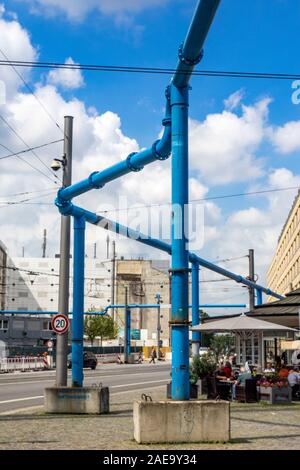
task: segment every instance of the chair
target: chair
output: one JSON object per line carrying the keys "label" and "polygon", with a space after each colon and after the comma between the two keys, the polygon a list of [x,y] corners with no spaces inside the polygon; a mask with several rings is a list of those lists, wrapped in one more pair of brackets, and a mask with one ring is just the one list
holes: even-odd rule
{"label": "chair", "polygon": [[229,400],[230,398],[230,392],[231,388],[229,384],[224,383],[224,384],[217,381],[215,377],[208,377],[206,378],[207,384],[207,399],[224,400]]}
{"label": "chair", "polygon": [[207,389],[207,399],[217,399],[218,397],[216,382],[216,381],[215,377],[208,377],[210,376],[206,377]]}
{"label": "chair", "polygon": [[239,402],[254,403],[258,401],[257,392],[257,380],[256,378],[254,379],[246,379],[245,384],[245,386],[237,385],[236,386],[236,400]]}

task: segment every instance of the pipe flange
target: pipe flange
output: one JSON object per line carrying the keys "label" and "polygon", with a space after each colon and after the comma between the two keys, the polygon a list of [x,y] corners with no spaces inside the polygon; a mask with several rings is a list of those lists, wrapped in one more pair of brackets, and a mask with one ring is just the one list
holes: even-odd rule
{"label": "pipe flange", "polygon": [[157,160],[163,161],[169,158],[170,154],[164,155],[160,154],[157,150],[157,146],[160,141],[161,140],[156,140],[152,146],[152,152],[154,156]]}
{"label": "pipe flange", "polygon": [[190,268],[176,268],[174,269],[169,269],[168,271],[171,275],[176,274],[183,274],[192,272],[192,269]]}
{"label": "pipe flange", "polygon": [[132,171],[134,172],[138,172],[142,170],[144,168],[143,166],[137,167],[131,164],[131,158],[138,153],[136,152],[131,152],[133,153],[129,154],[126,160],[127,167]]}
{"label": "pipe flange", "polygon": [[202,48],[198,56],[194,59],[190,59],[186,58],[183,54],[183,45],[181,45],[178,52],[178,55],[180,62],[186,65],[190,66],[194,66],[198,64],[202,59],[204,54],[204,50]]}
{"label": "pipe flange", "polygon": [[191,321],[187,320],[172,320],[168,322],[170,326],[175,325],[173,326],[178,326],[183,325],[181,326],[191,325],[192,323]]}
{"label": "pipe flange", "polygon": [[171,123],[171,119],[170,117],[168,118],[164,118],[162,121],[162,125],[165,126],[170,125]]}
{"label": "pipe flange", "polygon": [[104,185],[98,185],[93,182],[93,176],[99,173],[97,172],[99,171],[94,171],[96,172],[91,173],[88,179],[89,181],[90,186],[97,189],[101,189]]}

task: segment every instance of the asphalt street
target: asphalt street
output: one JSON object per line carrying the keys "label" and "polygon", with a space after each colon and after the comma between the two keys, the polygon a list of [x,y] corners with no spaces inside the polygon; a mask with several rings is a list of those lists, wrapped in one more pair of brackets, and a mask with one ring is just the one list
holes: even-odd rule
{"label": "asphalt street", "polygon": [[[136,365],[125,365],[107,364],[99,365],[95,371],[86,369],[84,371],[84,385],[100,384],[110,387],[110,394],[114,394],[134,390],[139,390],[143,391],[143,388],[155,387],[163,385],[170,381],[170,372],[171,368],[170,364],[160,363],[153,365],[147,363]],[[18,372],[0,375],[0,413],[43,404],[43,398],[44,388],[55,385],[55,371],[42,371],[40,372]],[[69,383],[71,375],[69,371]]]}

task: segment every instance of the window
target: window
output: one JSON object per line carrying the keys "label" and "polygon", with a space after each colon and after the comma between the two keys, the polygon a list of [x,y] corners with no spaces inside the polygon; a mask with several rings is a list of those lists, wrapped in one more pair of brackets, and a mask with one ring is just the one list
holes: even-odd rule
{"label": "window", "polygon": [[8,328],[8,320],[0,320],[0,330],[7,330]]}
{"label": "window", "polygon": [[43,322],[43,330],[46,331],[52,330],[51,321],[47,320],[46,320],[44,321]]}

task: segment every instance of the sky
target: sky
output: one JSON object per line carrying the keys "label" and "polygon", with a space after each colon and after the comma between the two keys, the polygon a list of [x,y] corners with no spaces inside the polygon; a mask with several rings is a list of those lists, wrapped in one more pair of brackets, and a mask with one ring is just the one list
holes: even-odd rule
{"label": "sky", "polygon": [[[202,242],[196,249],[200,255],[238,273],[247,275],[248,265],[247,253],[250,248],[255,250],[256,272],[260,283],[266,283],[266,273],[274,253],[279,235],[297,191],[296,189],[245,196],[225,198],[219,197],[240,193],[300,187],[300,104],[291,99],[295,91],[292,80],[193,77],[191,82],[189,130],[190,200],[209,198],[202,206],[196,228]],[[170,76],[118,73],[17,68],[19,76],[13,68],[1,66],[0,79],[5,84],[6,102],[0,104],[0,114],[10,126],[0,119],[0,158],[13,151],[22,151],[27,145],[34,146],[61,139],[64,115],[74,115],[73,181],[77,181],[127,157],[131,153],[151,145],[160,135],[165,103],[164,92],[170,80]],[[175,68],[178,48],[183,41],[196,4],[195,0],[10,0],[0,2],[0,59],[52,62]],[[297,60],[300,0],[222,0],[204,48],[204,57],[198,69],[209,70],[298,74],[299,69]],[[48,238],[47,255],[52,256],[59,251],[59,214],[53,203],[60,181],[49,170],[52,159],[62,157],[62,146],[60,142],[31,153],[22,154],[23,161],[15,157],[0,159],[1,188],[0,197],[1,239],[7,247],[10,256],[21,256],[23,246],[26,256],[41,256],[43,228],[47,229]],[[126,198],[129,209],[118,212],[131,227],[138,214],[145,223],[149,212],[143,206],[168,204],[171,198],[170,161],[153,163],[138,174],[132,174],[79,198],[78,202],[88,209],[97,211],[110,210]],[[247,290],[231,282],[205,283],[201,287],[201,299],[205,302],[247,302]],[[133,241],[117,240],[117,255],[164,257],[160,252],[149,250]],[[106,233],[88,226],[86,252],[91,257],[96,242],[99,256],[104,256]],[[201,279],[205,281],[220,279],[212,273],[202,269]],[[10,204],[28,198],[31,204]],[[23,81],[34,91],[33,95]]]}

